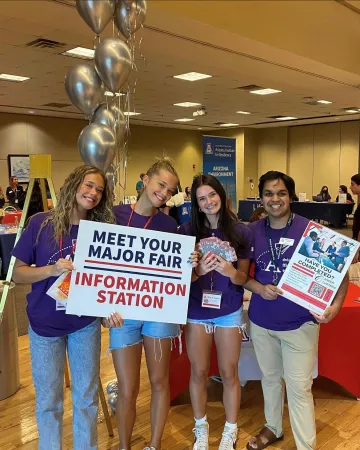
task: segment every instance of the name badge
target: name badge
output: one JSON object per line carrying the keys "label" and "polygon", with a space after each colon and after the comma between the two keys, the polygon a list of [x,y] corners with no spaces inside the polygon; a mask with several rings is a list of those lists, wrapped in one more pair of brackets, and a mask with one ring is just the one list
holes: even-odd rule
{"label": "name badge", "polygon": [[205,290],[203,291],[202,300],[202,307],[218,309],[220,309],[221,304],[222,292],[214,291],[209,291]]}
{"label": "name badge", "polygon": [[279,242],[281,246],[282,245],[293,246],[294,244],[294,239],[286,238],[282,237]]}

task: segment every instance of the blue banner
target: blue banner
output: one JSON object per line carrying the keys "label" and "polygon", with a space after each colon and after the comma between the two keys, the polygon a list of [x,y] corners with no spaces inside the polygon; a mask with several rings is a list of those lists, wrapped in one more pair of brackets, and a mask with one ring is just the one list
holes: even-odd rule
{"label": "blue banner", "polygon": [[229,199],[231,199],[229,206],[232,210],[236,209],[236,139],[223,137],[209,136],[203,136],[203,173],[213,175],[220,181],[224,188]]}

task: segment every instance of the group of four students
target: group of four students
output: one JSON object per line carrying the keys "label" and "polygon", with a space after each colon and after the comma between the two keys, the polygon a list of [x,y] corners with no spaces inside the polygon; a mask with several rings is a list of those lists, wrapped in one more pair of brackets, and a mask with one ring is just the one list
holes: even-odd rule
{"label": "group of four students", "polygon": [[[285,299],[277,284],[309,221],[291,213],[290,204],[295,192],[294,180],[283,173],[271,171],[260,177],[259,190],[268,217],[248,226],[238,222],[234,214],[228,210],[225,191],[219,181],[211,175],[199,175],[194,180],[191,191],[192,212],[190,221],[178,229],[174,220],[158,210],[176,191],[180,179],[170,160],[163,158],[152,165],[143,178],[143,191],[136,204],[112,206],[112,194],[104,174],[92,166],[80,166],[69,175],[60,191],[58,204],[52,211],[32,216],[13,252],[16,260],[13,278],[16,283],[33,283],[28,299],[29,333],[32,371],[36,394],[36,416],[39,434],[39,450],[60,450],[62,445],[63,385],[64,364],[67,350],[72,380],[73,419],[73,446],[75,450],[97,449],[98,386],[100,359],[100,323],[110,328],[110,344],[119,390],[116,412],[121,450],[130,450],[140,383],[141,354],[144,347],[151,389],[151,440],[145,450],[159,450],[170,404],[169,377],[170,358],[173,340],[180,337],[180,326],[175,324],[123,319],[117,312],[104,319],[68,315],[56,309],[56,302],[45,293],[61,274],[74,269],[71,258],[75,250],[79,224],[81,219],[165,232],[195,236],[197,244],[201,239],[213,236],[230,243],[237,255],[237,263],[228,262],[212,252],[201,256],[196,250],[188,257],[193,268],[187,322],[185,332],[187,352],[191,363],[190,394],[195,420],[193,450],[209,449],[209,427],[206,415],[207,383],[212,342],[216,344],[219,370],[223,384],[223,400],[226,421],[219,450],[235,450],[238,431],[237,424],[240,402],[238,367],[244,323],[242,307],[244,287],[253,292],[249,312],[252,339],[262,375],[266,424],[260,432],[247,443],[247,450],[260,450],[282,438],[282,418],[284,399],[283,378],[286,384],[291,424],[297,448],[302,450],[315,448],[316,435],[313,400],[311,392],[312,372],[316,357],[319,323],[331,320],[339,311],[346,295],[347,277],[343,282],[332,304],[322,316],[313,315],[303,308]],[[203,307],[203,294],[209,290],[217,294],[217,308]],[[284,234],[295,243],[291,246],[281,244]],[[251,260],[255,266],[254,278],[248,276]]]}

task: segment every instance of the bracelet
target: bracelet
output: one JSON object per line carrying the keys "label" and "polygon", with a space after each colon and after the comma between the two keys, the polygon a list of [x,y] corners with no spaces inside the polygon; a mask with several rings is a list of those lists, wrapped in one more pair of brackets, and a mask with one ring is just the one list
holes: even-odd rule
{"label": "bracelet", "polygon": [[196,267],[194,267],[193,270],[196,275],[200,278],[201,274],[200,276],[196,270]]}

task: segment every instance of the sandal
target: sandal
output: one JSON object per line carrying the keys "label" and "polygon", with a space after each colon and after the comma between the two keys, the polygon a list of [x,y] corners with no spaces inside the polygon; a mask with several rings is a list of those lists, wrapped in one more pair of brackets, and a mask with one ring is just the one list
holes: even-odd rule
{"label": "sandal", "polygon": [[280,441],[284,439],[284,435],[283,434],[279,437],[275,437],[277,436],[269,429],[270,428],[264,427],[259,433],[248,442],[246,446],[247,450],[262,450],[269,446],[270,445],[278,441]]}

